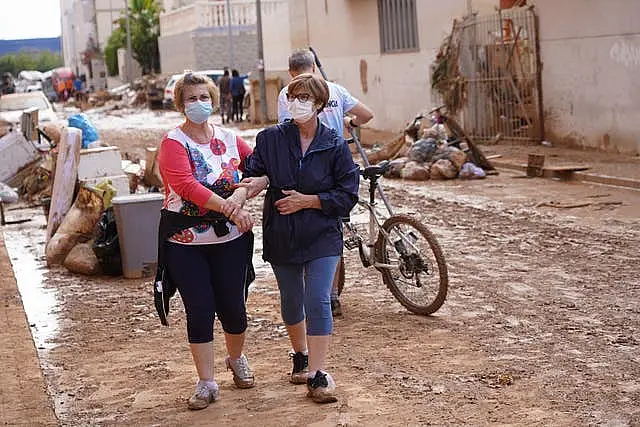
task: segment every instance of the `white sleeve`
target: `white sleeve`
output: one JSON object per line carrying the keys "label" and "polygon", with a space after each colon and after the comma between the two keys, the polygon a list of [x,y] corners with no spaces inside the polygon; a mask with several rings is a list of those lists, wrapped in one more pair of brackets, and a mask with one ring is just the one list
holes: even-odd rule
{"label": "white sleeve", "polygon": [[278,98],[278,122],[283,122],[287,119],[290,119],[292,116],[288,109],[287,98],[286,100],[287,87],[285,86],[280,92]]}

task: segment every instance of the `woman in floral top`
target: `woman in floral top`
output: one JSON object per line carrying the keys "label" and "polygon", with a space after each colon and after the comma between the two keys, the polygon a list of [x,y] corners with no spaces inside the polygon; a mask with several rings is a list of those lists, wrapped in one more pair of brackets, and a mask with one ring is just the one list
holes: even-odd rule
{"label": "woman in floral top", "polygon": [[243,207],[246,197],[246,190],[241,188],[234,191],[232,185],[239,182],[245,159],[252,151],[246,142],[229,130],[208,124],[208,119],[217,103],[217,89],[208,77],[188,73],[177,82],[175,88],[175,103],[178,110],[185,114],[186,121],[163,137],[158,159],[165,188],[164,214],[170,215],[180,223],[192,224],[169,236],[163,246],[167,273],[179,291],[185,307],[189,345],[199,378],[195,391],[188,403],[190,409],[203,409],[218,398],[218,387],[214,379],[213,327],[215,315],[219,317],[224,331],[227,351],[226,368],[232,370],[234,383],[240,388],[254,387],[254,379],[246,357],[242,352],[246,327],[245,289],[248,261],[249,235],[254,221]]}

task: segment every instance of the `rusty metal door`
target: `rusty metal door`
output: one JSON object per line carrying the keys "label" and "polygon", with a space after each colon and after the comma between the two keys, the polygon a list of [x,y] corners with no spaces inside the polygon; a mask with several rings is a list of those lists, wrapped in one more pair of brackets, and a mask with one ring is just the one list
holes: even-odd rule
{"label": "rusty metal door", "polygon": [[524,7],[503,10],[487,16],[472,15],[467,17],[457,26],[459,46],[459,74],[465,80],[466,96],[459,117],[466,131],[474,140],[490,142],[499,139],[539,143],[543,137],[543,128],[541,82],[537,18],[533,8]]}

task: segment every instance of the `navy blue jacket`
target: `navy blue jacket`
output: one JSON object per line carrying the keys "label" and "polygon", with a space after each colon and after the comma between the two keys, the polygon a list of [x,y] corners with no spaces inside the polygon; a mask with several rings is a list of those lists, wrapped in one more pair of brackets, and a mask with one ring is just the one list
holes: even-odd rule
{"label": "navy blue jacket", "polygon": [[[299,130],[292,120],[288,120],[281,124],[266,128],[257,135],[255,151],[246,160],[244,177],[268,176],[270,184],[265,196],[263,214],[263,260],[276,264],[298,264],[322,257],[341,255],[343,244],[341,218],[347,216],[358,200],[359,168],[353,161],[351,153],[343,138],[334,130],[319,123],[317,133],[303,157],[301,150]],[[304,209],[289,215],[280,215],[274,203],[285,196],[281,191],[292,189],[304,194],[319,196],[322,209]]]}

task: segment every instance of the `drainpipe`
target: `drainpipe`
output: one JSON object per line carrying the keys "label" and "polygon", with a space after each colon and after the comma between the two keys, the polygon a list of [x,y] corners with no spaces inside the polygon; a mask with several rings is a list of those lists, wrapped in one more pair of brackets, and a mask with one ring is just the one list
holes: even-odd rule
{"label": "drainpipe", "polygon": [[127,45],[126,58],[126,70],[127,80],[128,84],[133,82],[132,70],[133,72],[132,59],[131,42],[130,19],[130,13],[129,4],[128,0],[125,0],[126,24],[126,41]]}
{"label": "drainpipe", "polygon": [[256,0],[257,27],[258,43],[258,65],[260,88],[261,109],[263,120],[264,122],[268,122],[266,93],[265,70],[264,62],[263,39],[261,4],[261,0]]}
{"label": "drainpipe", "polygon": [[228,37],[230,53],[230,64],[232,69],[235,68],[235,56],[233,40],[232,34],[231,21],[230,0],[226,0],[226,6],[228,29]]}

